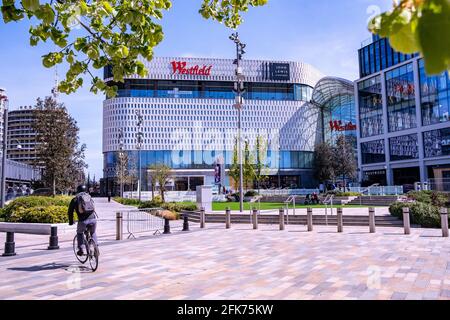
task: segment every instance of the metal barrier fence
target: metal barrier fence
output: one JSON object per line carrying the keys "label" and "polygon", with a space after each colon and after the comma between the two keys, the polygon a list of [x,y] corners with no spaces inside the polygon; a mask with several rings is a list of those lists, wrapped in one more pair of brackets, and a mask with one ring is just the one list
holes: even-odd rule
{"label": "metal barrier fence", "polygon": [[163,229],[164,231],[164,219],[156,216],[157,212],[163,209],[160,208],[152,208],[148,209],[127,211],[126,222],[127,220],[127,227],[128,239],[132,237],[135,238],[135,234],[150,232],[155,232],[152,234],[160,234]]}
{"label": "metal barrier fence", "polygon": [[347,187],[345,191],[363,193],[364,195],[373,196],[381,196],[398,195],[402,195],[404,194],[404,190],[403,186],[374,186],[366,188],[358,187]]}

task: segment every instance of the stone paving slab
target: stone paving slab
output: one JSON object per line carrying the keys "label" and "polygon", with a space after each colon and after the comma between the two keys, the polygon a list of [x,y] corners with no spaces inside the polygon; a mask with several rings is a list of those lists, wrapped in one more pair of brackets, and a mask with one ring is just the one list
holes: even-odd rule
{"label": "stone paving slab", "polygon": [[249,225],[234,225],[230,231],[219,225],[207,225],[207,229],[199,229],[198,225],[191,223],[191,232],[185,233],[176,231],[169,235],[158,235],[146,234],[134,240],[114,241],[114,222],[115,212],[129,208],[100,199],[96,202],[100,218],[99,230],[101,255],[99,269],[94,273],[80,265],[75,259],[72,249],[73,234],[69,232],[60,235],[60,250],[52,251],[45,250],[49,237],[25,235],[17,235],[16,240],[18,256],[12,257],[0,257],[0,299],[210,299],[217,300],[240,299],[284,299],[401,300],[437,299],[450,300],[450,242],[448,238],[441,238],[441,230],[423,229],[413,229],[411,235],[405,236],[402,228],[377,228],[377,234],[370,234],[367,227],[344,227],[344,233],[338,234],[335,227],[315,227],[314,232],[308,233],[305,226],[287,226],[286,231],[279,231],[276,225],[263,225],[256,231]]}

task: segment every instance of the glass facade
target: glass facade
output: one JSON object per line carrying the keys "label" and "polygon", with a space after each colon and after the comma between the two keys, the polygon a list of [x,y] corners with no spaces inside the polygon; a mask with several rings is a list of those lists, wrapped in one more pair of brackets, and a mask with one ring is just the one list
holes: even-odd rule
{"label": "glass facade", "polygon": [[359,52],[360,78],[362,78],[390,67],[402,62],[409,60],[413,57],[417,56],[417,54],[412,55],[399,53],[393,50],[387,38],[380,38],[374,35],[372,43],[360,49]]}
{"label": "glass facade", "polygon": [[450,127],[447,128],[425,132],[423,133],[424,145],[424,154],[425,158],[437,157],[444,156],[450,156]]}
{"label": "glass facade", "polygon": [[359,106],[361,137],[363,138],[383,134],[384,131],[383,126],[383,107],[382,100],[381,77],[377,76],[358,83],[359,99]]}
{"label": "glass facade", "polygon": [[[173,169],[200,169],[207,170],[212,169],[216,159],[221,155],[224,155],[225,164],[228,169],[232,163],[233,151],[185,151],[182,150],[178,151],[141,151],[141,160],[142,168],[147,168],[152,165],[157,164],[165,164]],[[271,169],[281,169],[285,170],[296,169],[311,169],[313,166],[313,152],[292,151],[284,151],[278,152],[268,151],[266,165]],[[104,154],[104,168],[114,171],[117,163],[118,152],[108,152]],[[127,151],[128,159],[135,159],[130,161],[138,161],[138,151]]]}
{"label": "glass facade", "polygon": [[417,134],[408,135],[395,137],[389,139],[390,149],[390,157],[391,161],[409,160],[414,159],[419,159],[419,151],[418,138]]}
{"label": "glass facade", "polygon": [[355,150],[357,146],[356,143],[357,134],[356,127],[356,112],[354,102],[354,97],[349,95],[339,95],[334,97],[329,101],[327,103],[324,109],[324,123],[325,139],[331,143],[334,144],[339,136],[344,134],[349,142],[353,145]]}
{"label": "glass facade", "polygon": [[385,152],[385,145],[384,140],[376,140],[374,141],[367,142],[361,144],[361,148],[362,162],[364,164],[381,163],[386,161]]}
{"label": "glass facade", "polygon": [[410,63],[394,69],[386,73],[386,82],[387,102],[388,118],[389,132],[394,132],[413,128],[417,127],[415,100],[414,76],[412,63]]}
{"label": "glass facade", "polygon": [[[154,80],[138,79],[131,79],[123,83],[115,83],[118,87],[118,97],[135,97],[158,98],[178,98],[201,99],[234,99],[235,97],[233,82],[199,81]],[[313,93],[313,88],[306,85],[299,84],[279,83],[245,83],[245,92],[243,95],[246,100],[252,100],[310,101]]]}
{"label": "glass facade", "polygon": [[450,121],[450,80],[448,72],[444,72],[438,76],[427,76],[425,72],[424,62],[422,58],[419,62],[420,90],[421,99],[422,121],[423,125],[425,126],[438,123]]}

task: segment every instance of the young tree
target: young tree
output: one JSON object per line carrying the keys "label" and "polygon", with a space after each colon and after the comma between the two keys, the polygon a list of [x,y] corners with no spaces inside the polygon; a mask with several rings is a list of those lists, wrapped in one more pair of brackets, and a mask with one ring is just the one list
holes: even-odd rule
{"label": "young tree", "polygon": [[128,180],[128,170],[129,158],[127,153],[123,151],[119,151],[115,154],[117,155],[117,159],[115,169],[115,174],[117,178],[118,182],[120,186],[120,197],[124,197],[124,185],[127,184]]}
{"label": "young tree", "polygon": [[269,173],[268,171],[268,167],[266,164],[267,154],[268,148],[268,144],[261,135],[258,135],[256,139],[255,151],[256,157],[255,170],[255,174],[254,178],[257,185],[258,193],[260,190],[261,183],[265,181]]}
{"label": "young tree", "polygon": [[[153,54],[153,49],[162,41],[164,36],[162,26],[154,21],[163,19],[163,12],[169,10],[172,5],[172,0],[110,0],[98,1],[78,0],[54,1],[24,0],[20,1],[10,0],[2,0],[1,12],[4,23],[15,22],[28,18],[32,23],[29,30],[30,36],[30,45],[35,46],[40,42],[53,42],[58,49],[43,56],[43,65],[48,68],[66,62],[69,66],[65,78],[59,83],[59,92],[70,93],[75,92],[83,83],[83,74],[91,77],[91,91],[96,93],[100,90],[113,97],[117,90],[116,86],[110,87],[98,77],[93,75],[92,70],[110,66],[115,82],[122,82],[124,78],[137,74],[144,77],[147,71],[143,63],[138,60],[140,56],[151,61]],[[231,28],[235,28],[242,23],[241,12],[248,11],[249,6],[260,6],[266,4],[268,0],[242,0],[238,1],[220,0],[204,0],[199,13],[205,18],[216,20]]]}
{"label": "young tree", "polygon": [[348,141],[344,134],[337,138],[336,145],[333,149],[333,155],[334,171],[336,176],[342,176],[344,183],[344,188],[346,187],[345,182],[345,178],[354,179],[356,176],[357,169],[356,158],[355,153],[352,145]]}
{"label": "young tree", "polygon": [[243,175],[243,179],[245,191],[247,191],[252,188],[255,180],[255,176],[256,176],[254,163],[255,163],[253,155],[250,150],[249,142],[250,141],[246,140],[244,145],[244,154]]}
{"label": "young tree", "polygon": [[233,150],[233,154],[232,163],[229,171],[229,175],[232,181],[231,183],[232,183],[234,190],[238,190],[239,189],[240,181],[240,168],[239,164],[238,145],[238,140],[236,137]]}
{"label": "young tree", "polygon": [[166,190],[166,186],[167,184],[170,180],[172,176],[172,172],[171,168],[164,164],[151,165],[150,170],[154,176],[154,179],[159,185],[162,202],[165,202],[165,198],[164,194]]}
{"label": "young tree", "polygon": [[84,170],[87,166],[84,161],[84,153],[86,146],[82,145],[79,149],[79,139],[78,135],[79,129],[75,121],[67,112],[66,107],[51,97],[46,97],[45,100],[38,98],[34,113],[35,119],[33,123],[33,128],[36,133],[36,157],[35,166],[42,168],[42,180],[47,187],[51,187],[53,191],[53,196],[58,191],[64,192],[75,189],[77,184],[84,182]]}
{"label": "young tree", "polygon": [[313,173],[316,180],[324,184],[325,186],[326,181],[330,180],[334,180],[335,176],[334,166],[335,167],[333,156],[333,149],[331,145],[327,142],[323,142],[315,146],[313,165],[314,169]]}

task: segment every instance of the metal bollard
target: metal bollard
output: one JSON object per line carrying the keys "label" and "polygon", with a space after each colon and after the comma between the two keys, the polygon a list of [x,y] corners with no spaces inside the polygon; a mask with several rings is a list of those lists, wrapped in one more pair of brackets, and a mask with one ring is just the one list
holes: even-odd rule
{"label": "metal bollard", "polygon": [[307,218],[308,232],[314,231],[313,230],[313,209],[311,208],[307,208]]}
{"label": "metal bollard", "polygon": [[440,210],[441,218],[441,222],[443,237],[449,237],[449,233],[448,214],[448,209],[446,208],[441,208]]}
{"label": "metal bollard", "polygon": [[52,226],[51,229],[51,234],[49,239],[49,243],[48,250],[55,250],[59,249],[57,232],[57,228],[56,226]]}
{"label": "metal bollard", "polygon": [[375,208],[371,207],[369,209],[369,227],[370,233],[376,233],[375,213]]}
{"label": "metal bollard", "polygon": [[254,209],[253,210],[253,215],[252,213],[253,220],[252,218],[253,222],[253,229],[256,230],[258,229],[258,210]]}
{"label": "metal bollard", "polygon": [[201,208],[200,215],[200,228],[203,228],[201,229],[205,228],[205,209],[203,208]]}
{"label": "metal bollard", "polygon": [[341,208],[337,208],[337,231],[338,233],[342,233],[343,231],[343,209]]}
{"label": "metal bollard", "polygon": [[164,230],[163,234],[171,234],[170,227],[170,221],[168,219],[164,219]]}
{"label": "metal bollard", "polygon": [[15,251],[14,232],[7,232],[6,235],[5,249],[3,254],[1,255],[4,256],[14,256],[16,255]]}
{"label": "metal bollard", "polygon": [[187,213],[183,214],[183,229],[182,231],[184,232],[189,231],[189,217]]}
{"label": "metal bollard", "polygon": [[123,216],[122,212],[117,212],[116,215],[116,240],[123,240]]}
{"label": "metal bollard", "polygon": [[280,209],[279,212],[279,219],[280,231],[286,230],[285,229],[285,213],[284,209]]}
{"label": "metal bollard", "polygon": [[408,235],[411,233],[410,228],[410,209],[408,208],[403,208],[403,216],[404,228],[404,232],[407,236]]}
{"label": "metal bollard", "polygon": [[231,212],[230,208],[226,208],[225,218],[226,222],[225,220],[226,225],[226,229],[230,229],[231,227]]}

